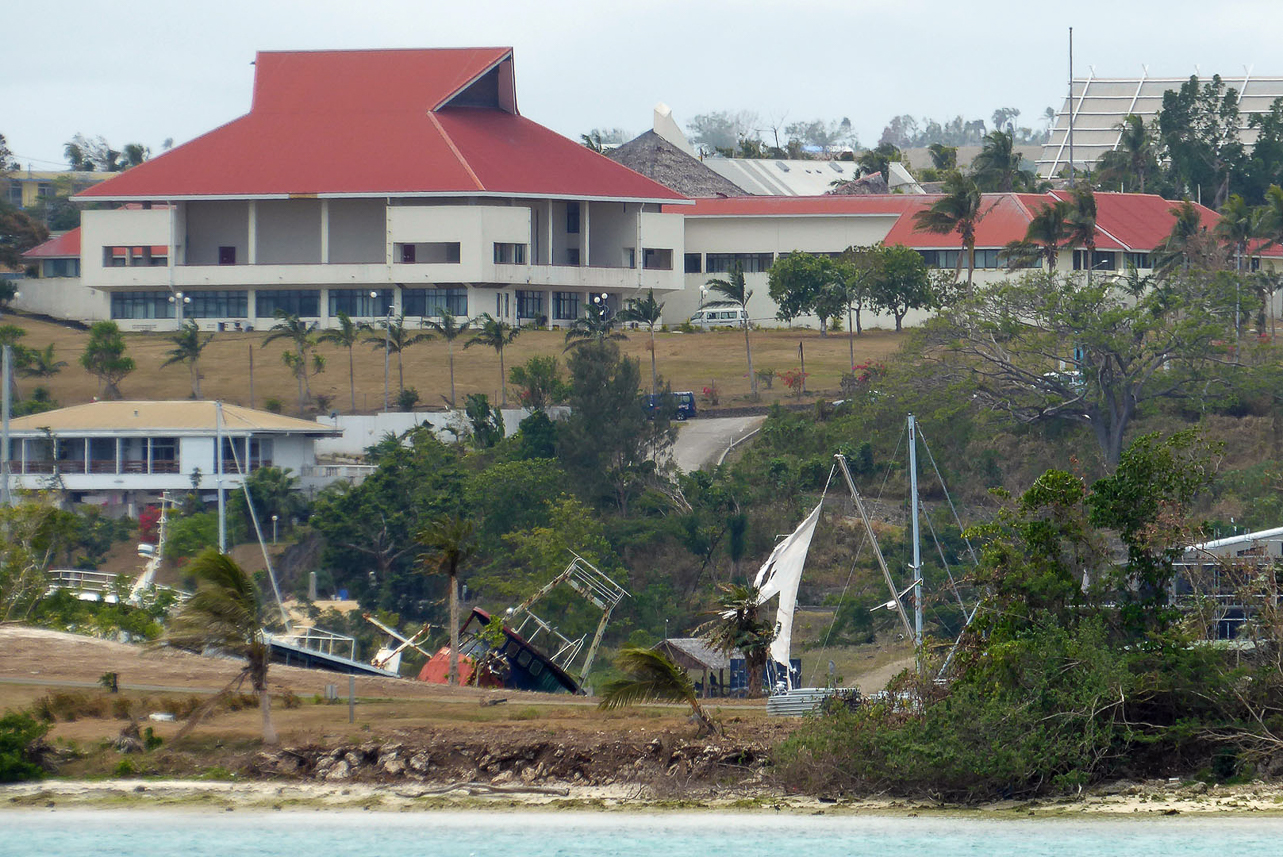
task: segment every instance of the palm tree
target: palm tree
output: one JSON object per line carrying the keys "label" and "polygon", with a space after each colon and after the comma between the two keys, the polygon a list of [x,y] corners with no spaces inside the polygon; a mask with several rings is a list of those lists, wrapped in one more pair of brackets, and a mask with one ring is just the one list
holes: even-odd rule
{"label": "palm tree", "polygon": [[209,547],[185,568],[197,581],[196,593],[179,608],[159,642],[194,650],[213,649],[245,660],[245,664],[238,676],[212,699],[197,709],[178,736],[183,737],[218,702],[248,678],[259,697],[264,744],[277,744],[277,736],[272,724],[267,680],[270,650],[263,631],[262,603],[251,578],[233,559]]}
{"label": "palm tree", "polygon": [[695,630],[696,634],[713,648],[729,656],[737,650],[744,655],[747,675],[749,696],[754,697],[761,695],[763,674],[768,659],[770,646],[776,636],[773,622],[759,618],[760,589],[755,586],[732,584],[723,586],[713,618]]}
{"label": "palm tree", "polygon": [[384,349],[388,352],[396,355],[398,374],[398,392],[404,392],[403,362],[403,352],[410,347],[433,338],[431,333],[412,333],[405,327],[405,316],[403,315],[395,319],[389,317],[380,320],[376,329],[371,329],[366,338],[367,343],[377,350]]}
{"label": "palm tree", "polygon": [[167,339],[176,346],[165,354],[169,355],[162,365],[162,369],[176,363],[187,363],[190,372],[192,389],[192,398],[201,399],[199,360],[204,349],[213,339],[212,333],[202,339],[198,324],[193,320],[187,320],[179,330]]}
{"label": "palm tree", "polygon": [[608,682],[602,690],[599,708],[609,710],[648,701],[684,702],[690,706],[694,717],[699,721],[701,734],[719,732],[718,726],[701,704],[692,681],[687,673],[658,651],[636,647],[623,648],[616,660],[616,666],[628,676]]}
{"label": "palm tree", "polygon": [[57,359],[55,353],[55,345],[51,342],[43,349],[20,347],[20,352],[18,372],[26,377],[49,378],[59,373],[69,363]]}
{"label": "palm tree", "polygon": [[[1283,188],[1277,185],[1270,185],[1265,194],[1265,204],[1259,209],[1258,222],[1258,236],[1265,241],[1262,250],[1274,246],[1283,244]],[[1274,337],[1273,308],[1273,300],[1269,301],[1271,316],[1271,336]]]}
{"label": "palm tree", "polygon": [[439,336],[447,342],[450,382],[450,406],[452,410],[456,409],[453,344],[454,340],[469,330],[469,322],[465,317],[461,323],[456,322],[455,317],[449,310],[443,308],[440,320],[425,318],[421,320],[421,325],[431,330],[434,336]]}
{"label": "palm tree", "polygon": [[584,146],[594,152],[601,154],[605,152],[602,136],[599,131],[593,130],[592,132],[579,135]]}
{"label": "palm tree", "polygon": [[282,356],[283,361],[295,375],[298,382],[299,412],[304,412],[306,402],[311,399],[309,373],[316,374],[324,369],[324,360],[322,356],[312,352],[317,342],[309,324],[303,321],[296,315],[277,308],[274,315],[277,320],[261,344],[262,348],[279,339],[289,339],[293,345],[294,350],[285,352]]}
{"label": "palm tree", "polygon": [[984,209],[982,193],[973,180],[958,173],[950,173],[943,185],[944,195],[930,206],[914,215],[915,228],[921,231],[942,235],[957,233],[961,240],[962,250],[955,267],[955,280],[959,279],[964,256],[967,261],[967,286],[971,287],[974,270],[974,251],[977,226],[989,210]]}
{"label": "palm tree", "polygon": [[486,312],[481,318],[478,330],[464,345],[465,350],[475,344],[493,348],[500,358],[501,406],[506,408],[506,372],[504,366],[504,349],[513,342],[520,332],[520,328],[516,328],[501,320],[495,318]]}
{"label": "palm tree", "polygon": [[577,346],[590,343],[599,343],[609,340],[627,340],[627,335],[615,329],[616,318],[612,317],[604,301],[590,300],[585,307],[584,314],[574,320],[568,328],[565,337],[567,344],[564,350],[569,350]]}
{"label": "palm tree", "polygon": [[1043,260],[1049,273],[1054,273],[1059,252],[1069,234],[1069,220],[1073,211],[1071,204],[1061,199],[1041,206],[1032,216],[1023,239],[1008,244],[1003,251],[1011,267],[1023,267],[1039,257]]}
{"label": "palm tree", "polygon": [[647,325],[650,336],[649,350],[651,354],[652,374],[652,396],[657,394],[657,373],[655,347],[655,329],[662,319],[662,312],[664,304],[655,300],[653,289],[649,289],[645,299],[631,298],[627,301],[625,308],[617,315],[619,320],[628,323],[638,323]]}
{"label": "palm tree", "polygon": [[[1249,206],[1240,194],[1232,194],[1220,208],[1221,216],[1214,229],[1216,235],[1232,247],[1235,252],[1235,272],[1240,275],[1240,285],[1244,259],[1247,253],[1249,242],[1259,233],[1266,209],[1259,211]],[[1238,308],[1238,300],[1236,295],[1236,312],[1235,316],[1236,338],[1241,337],[1241,326]],[[1264,294],[1258,317],[1260,324],[1264,323],[1265,307]]]}
{"label": "palm tree", "polygon": [[1146,176],[1153,169],[1157,168],[1151,133],[1139,116],[1130,114],[1114,128],[1120,132],[1116,147],[1113,151],[1104,153],[1097,162],[1096,175],[1102,186],[1118,184],[1123,189],[1132,190],[1131,183],[1135,183],[1134,192],[1145,193]]}
{"label": "palm tree", "polygon": [[1032,182],[1032,174],[1020,168],[1021,155],[1015,148],[1012,134],[998,130],[985,136],[982,151],[972,160],[972,172],[976,184],[984,190],[1008,193],[1028,188]]}
{"label": "palm tree", "polygon": [[710,278],[706,283],[707,288],[721,296],[718,300],[701,302],[701,307],[735,306],[743,310],[743,323],[745,339],[747,363],[752,398],[756,400],[758,396],[757,380],[753,369],[748,308],[748,303],[752,296],[752,290],[747,288],[742,266],[739,262],[734,262],[727,279]]}
{"label": "palm tree", "polygon": [[1092,188],[1084,183],[1074,187],[1072,191],[1072,208],[1066,219],[1066,243],[1070,248],[1080,245],[1085,248],[1087,259],[1087,283],[1091,283],[1096,245],[1097,221],[1097,205]]}
{"label": "palm tree", "polygon": [[1179,267],[1188,268],[1199,251],[1200,239],[1205,230],[1200,214],[1189,199],[1185,200],[1168,210],[1175,218],[1171,231],[1161,246],[1156,252],[1155,271],[1161,276],[1166,276]]}
{"label": "palm tree", "polygon": [[339,327],[325,330],[319,337],[319,341],[339,346],[347,349],[349,353],[350,409],[352,413],[356,412],[353,349],[364,332],[370,328],[366,322],[354,322],[346,312],[338,312]]}
{"label": "palm tree", "polygon": [[425,551],[420,560],[421,566],[425,573],[445,573],[449,578],[450,643],[449,684],[457,687],[459,683],[459,630],[458,573],[460,565],[470,556],[474,548],[472,522],[457,516],[437,518],[417,534],[416,541]]}

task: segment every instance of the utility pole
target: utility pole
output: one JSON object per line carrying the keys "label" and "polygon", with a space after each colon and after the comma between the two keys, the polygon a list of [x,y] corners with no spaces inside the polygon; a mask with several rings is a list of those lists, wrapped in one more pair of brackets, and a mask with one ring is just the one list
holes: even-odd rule
{"label": "utility pole", "polygon": [[220,554],[226,554],[226,525],[224,479],[225,462],[223,452],[223,437],[222,430],[223,420],[222,401],[215,401],[216,411],[216,462],[217,478],[216,482],[217,490],[218,525],[218,545]]}
{"label": "utility pole", "polygon": [[1075,185],[1073,127],[1074,117],[1073,64],[1073,30],[1072,25],[1069,29],[1069,68],[1068,99],[1068,126],[1067,130],[1069,154],[1069,183],[1071,187]]}
{"label": "utility pole", "polygon": [[3,389],[1,409],[2,407],[2,451],[0,451],[0,477],[3,481],[0,487],[0,503],[7,507],[11,504],[10,443],[11,394],[12,349],[11,345],[4,345],[2,362],[3,380],[2,385]]}

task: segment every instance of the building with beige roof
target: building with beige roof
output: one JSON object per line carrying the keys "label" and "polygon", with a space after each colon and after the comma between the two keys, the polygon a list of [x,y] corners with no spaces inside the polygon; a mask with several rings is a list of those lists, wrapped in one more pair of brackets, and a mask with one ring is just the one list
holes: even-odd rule
{"label": "building with beige roof", "polygon": [[9,431],[9,469],[12,489],[65,491],[72,502],[101,504],[135,513],[140,505],[157,500],[165,492],[212,492],[218,488],[239,489],[245,475],[268,465],[289,470],[307,487],[318,487],[336,476],[316,467],[315,441],[342,433],[341,429],[274,413],[210,401],[100,401],[12,419]]}

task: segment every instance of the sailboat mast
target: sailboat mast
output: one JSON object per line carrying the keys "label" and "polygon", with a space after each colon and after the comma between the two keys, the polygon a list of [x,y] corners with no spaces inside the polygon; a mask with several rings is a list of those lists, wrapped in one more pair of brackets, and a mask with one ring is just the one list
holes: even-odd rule
{"label": "sailboat mast", "polygon": [[913,557],[912,570],[914,585],[914,613],[915,647],[921,647],[923,638],[923,608],[922,601],[923,595],[921,574],[920,535],[917,456],[916,449],[916,424],[914,415],[908,414],[908,439],[910,470],[910,482],[912,513],[912,545]]}
{"label": "sailboat mast", "polygon": [[225,463],[223,453],[223,436],[222,432],[223,420],[223,412],[221,400],[216,402],[216,449],[218,528],[218,545],[220,554],[226,554],[226,518],[224,480]]}

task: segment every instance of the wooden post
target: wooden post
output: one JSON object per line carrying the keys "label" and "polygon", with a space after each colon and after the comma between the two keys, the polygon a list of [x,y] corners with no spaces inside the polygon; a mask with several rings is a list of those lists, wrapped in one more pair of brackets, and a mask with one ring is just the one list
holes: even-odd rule
{"label": "wooden post", "polygon": [[349,674],[349,692],[348,697],[349,707],[349,724],[354,723],[355,715],[355,678],[354,674]]}

